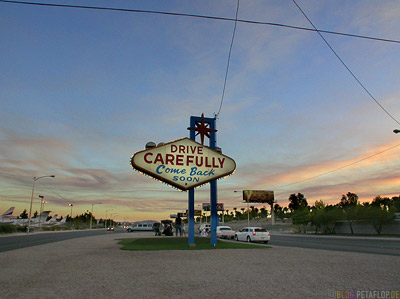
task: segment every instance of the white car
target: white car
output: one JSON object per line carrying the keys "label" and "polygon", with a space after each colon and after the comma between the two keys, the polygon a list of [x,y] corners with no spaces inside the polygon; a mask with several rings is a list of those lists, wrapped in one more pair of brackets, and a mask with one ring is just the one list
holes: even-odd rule
{"label": "white car", "polygon": [[261,227],[244,227],[239,231],[235,233],[235,240],[239,241],[256,242],[262,242],[267,243],[270,239],[270,232],[269,232]]}
{"label": "white car", "polygon": [[227,226],[217,226],[217,228],[216,233],[218,238],[224,238],[233,239],[235,235],[235,231],[232,230],[231,227]]}

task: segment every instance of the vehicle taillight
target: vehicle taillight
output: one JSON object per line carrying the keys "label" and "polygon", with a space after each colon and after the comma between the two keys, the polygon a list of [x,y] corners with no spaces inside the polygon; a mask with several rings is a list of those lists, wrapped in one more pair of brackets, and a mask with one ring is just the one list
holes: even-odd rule
{"label": "vehicle taillight", "polygon": [[268,232],[268,236],[270,236],[270,232]]}
{"label": "vehicle taillight", "polygon": [[255,235],[256,235],[256,232],[254,230],[252,234]]}

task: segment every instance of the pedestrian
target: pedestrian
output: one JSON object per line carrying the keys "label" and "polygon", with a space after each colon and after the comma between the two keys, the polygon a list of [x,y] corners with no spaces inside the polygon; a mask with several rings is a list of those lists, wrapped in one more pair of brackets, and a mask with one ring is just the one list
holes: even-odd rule
{"label": "pedestrian", "polygon": [[181,227],[183,236],[186,237],[185,225],[185,221],[183,220],[182,222],[182,226]]}
{"label": "pedestrian", "polygon": [[180,216],[178,215],[175,221],[176,236],[178,236],[178,231],[179,233],[179,235],[182,236],[182,229],[181,224],[182,226],[182,220]]}
{"label": "pedestrian", "polygon": [[208,234],[205,228],[203,228],[201,232],[201,237],[207,237],[208,235]]}

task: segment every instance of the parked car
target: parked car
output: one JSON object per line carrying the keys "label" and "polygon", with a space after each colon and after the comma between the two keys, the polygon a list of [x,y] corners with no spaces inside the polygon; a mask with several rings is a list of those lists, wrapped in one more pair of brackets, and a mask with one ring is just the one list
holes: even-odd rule
{"label": "parked car", "polygon": [[217,226],[217,228],[216,233],[218,238],[230,239],[234,239],[235,233],[236,232],[232,230],[231,227],[227,226]]}
{"label": "parked car", "polygon": [[211,225],[209,224],[203,223],[205,224],[201,224],[199,228],[199,232],[200,234],[203,230],[204,228],[205,230],[208,234],[211,230]]}
{"label": "parked car", "polygon": [[114,231],[114,227],[109,227],[108,226],[107,231]]}
{"label": "parked car", "polygon": [[262,242],[267,243],[270,239],[270,232],[269,232],[261,227],[245,227],[235,233],[235,240],[239,241],[256,242]]}

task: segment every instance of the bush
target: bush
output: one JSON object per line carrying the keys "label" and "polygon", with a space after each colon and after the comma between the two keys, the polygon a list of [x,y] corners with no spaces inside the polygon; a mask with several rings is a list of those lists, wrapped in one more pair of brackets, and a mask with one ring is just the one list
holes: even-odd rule
{"label": "bush", "polygon": [[27,232],[27,226],[25,225],[23,226],[16,226],[17,233],[18,232]]}
{"label": "bush", "polygon": [[0,233],[4,234],[7,233],[12,233],[17,231],[16,226],[11,224],[0,224]]}

